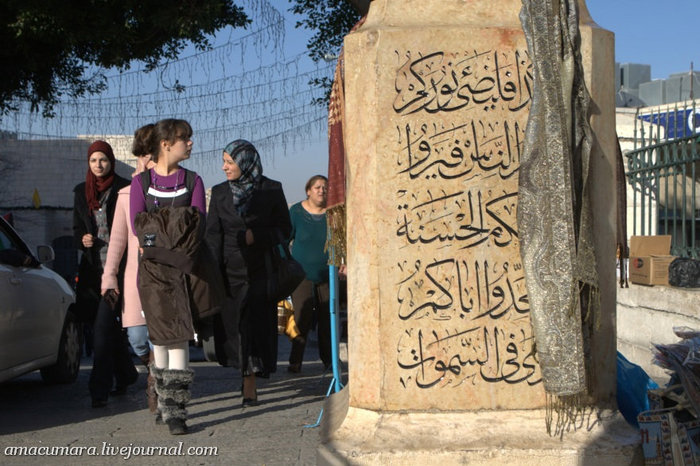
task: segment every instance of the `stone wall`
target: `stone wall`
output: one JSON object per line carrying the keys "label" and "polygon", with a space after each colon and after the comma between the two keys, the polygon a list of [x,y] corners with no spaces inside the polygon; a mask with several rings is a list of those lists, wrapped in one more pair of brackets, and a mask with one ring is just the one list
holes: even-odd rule
{"label": "stone wall", "polygon": [[[0,140],[0,172],[4,181],[0,186],[0,214],[12,213],[16,229],[34,252],[37,245],[51,245],[53,240],[64,235],[72,235],[73,187],[84,180],[87,168],[87,148],[96,137],[88,136],[81,136],[75,139],[51,140],[16,140],[10,139]],[[119,175],[129,179],[136,159],[128,153],[131,138],[126,136],[103,137],[114,147],[117,161],[115,170]],[[38,193],[39,209],[34,202],[34,192]]]}
{"label": "stone wall", "polygon": [[[673,332],[673,326],[687,326],[700,329],[700,291],[661,286],[648,286],[631,284],[629,289],[617,289],[617,346],[619,351],[632,362],[639,365],[660,384],[666,384],[668,376],[663,369],[653,364],[652,343],[666,344],[680,341]],[[634,149],[635,136],[640,138],[640,124],[637,120],[635,133],[635,123],[636,115],[645,113],[646,109],[624,108],[616,108],[616,128],[623,155]],[[635,201],[633,187],[626,182],[627,230],[628,238],[634,233],[634,210],[640,208],[639,193]],[[647,207],[655,210],[656,204],[653,200]],[[637,218],[637,232],[641,230],[641,220]],[[626,173],[628,168],[628,158],[623,158]],[[657,225],[654,219],[651,224]]]}
{"label": "stone wall", "polygon": [[[33,195],[36,188],[43,207],[73,208],[73,189],[76,184],[84,181],[87,168],[87,149],[94,138],[86,136],[84,138],[60,140],[0,140],[0,173],[5,181],[0,186],[0,209],[6,211],[12,208],[22,208],[33,207]],[[115,156],[117,160],[116,172],[129,180],[136,159],[125,152],[126,143],[122,140],[126,136],[114,136],[105,138],[115,149]]]}
{"label": "stone wall", "polygon": [[617,328],[618,350],[630,361],[639,365],[660,385],[665,385],[668,380],[668,374],[660,367],[652,363],[652,344],[666,344],[678,342],[679,338],[673,332],[674,327],[685,326],[700,330],[700,290],[692,290],[662,286],[649,286],[630,284],[629,288],[617,290]]}

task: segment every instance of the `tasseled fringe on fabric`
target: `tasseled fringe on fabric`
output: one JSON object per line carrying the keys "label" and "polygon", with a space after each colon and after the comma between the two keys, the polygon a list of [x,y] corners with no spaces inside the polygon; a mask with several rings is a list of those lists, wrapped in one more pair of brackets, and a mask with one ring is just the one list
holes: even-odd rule
{"label": "tasseled fringe on fabric", "polygon": [[[589,374],[586,374],[586,389],[580,393],[568,395],[558,395],[546,392],[546,411],[545,422],[548,435],[562,439],[565,433],[574,432],[582,428],[589,429],[598,422],[597,408],[591,405],[591,401],[587,393],[591,393],[592,388]],[[600,323],[600,291],[598,287],[579,282],[579,296],[580,302],[576,301],[576,305],[581,305],[582,321],[591,328],[598,330]]]}
{"label": "tasseled fringe on fabric", "polygon": [[345,204],[341,203],[330,208],[326,212],[327,230],[327,239],[324,250],[329,253],[329,264],[338,267],[346,263],[346,211]]}
{"label": "tasseled fringe on fabric", "polygon": [[619,267],[619,288],[629,288],[628,275],[628,265],[629,255],[622,252],[627,248],[622,244],[618,242],[617,247],[616,256],[618,261]]}
{"label": "tasseled fringe on fabric", "polygon": [[597,331],[600,327],[601,316],[600,307],[600,289],[596,286],[586,284],[582,284],[580,291],[581,300],[582,322],[587,323],[592,323],[592,328]]}
{"label": "tasseled fringe on fabric", "polygon": [[547,434],[553,437],[559,437],[561,441],[565,433],[570,432],[574,432],[582,428],[591,429],[598,421],[598,411],[595,407],[588,404],[589,400],[585,394],[579,394],[559,396],[548,394],[546,396],[546,412],[545,419]]}

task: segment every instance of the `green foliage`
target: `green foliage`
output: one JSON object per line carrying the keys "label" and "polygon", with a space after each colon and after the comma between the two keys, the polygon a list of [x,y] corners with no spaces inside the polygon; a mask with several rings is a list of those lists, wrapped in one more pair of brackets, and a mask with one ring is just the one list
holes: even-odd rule
{"label": "green foliage", "polygon": [[175,59],[188,43],[194,44],[197,49],[203,50],[210,46],[207,36],[226,26],[243,27],[250,22],[243,10],[230,1],[222,0],[76,0],[68,2],[50,2],[38,0],[0,0],[0,108],[0,115],[16,110],[18,101],[29,101],[34,112],[43,109],[44,115],[49,116],[61,96],[76,97],[105,90],[106,80],[102,73],[87,74],[90,67],[128,69],[134,60],[145,62],[148,70],[163,62]]}
{"label": "green foliage", "polygon": [[316,31],[307,44],[310,56],[315,62],[330,56],[335,56],[339,53],[344,37],[361,17],[347,0],[289,0],[293,5],[290,10],[303,18],[296,23],[296,27],[303,27],[312,31]]}
{"label": "green foliage", "polygon": [[[337,58],[342,46],[343,40],[345,36],[361,17],[355,10],[348,0],[288,0],[294,5],[289,9],[302,18],[296,23],[296,27],[302,27],[316,32],[307,43],[308,55],[315,61],[333,59]],[[326,79],[312,81],[309,84],[326,90],[326,99],[318,99],[315,103],[327,106],[332,82]]]}

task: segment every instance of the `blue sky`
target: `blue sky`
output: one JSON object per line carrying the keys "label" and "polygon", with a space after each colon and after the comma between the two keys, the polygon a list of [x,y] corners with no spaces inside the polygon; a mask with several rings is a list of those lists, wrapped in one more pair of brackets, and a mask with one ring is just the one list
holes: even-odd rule
{"label": "blue sky", "polygon": [[697,42],[698,21],[700,20],[700,0],[667,0],[663,2],[656,0],[587,0],[587,5],[592,18],[598,25],[615,33],[615,43],[616,61],[623,63],[634,63],[651,64],[652,79],[668,77],[669,74],[690,71],[690,61],[694,61],[694,70],[700,70],[700,49]]}
{"label": "blue sky", "polygon": [[[652,79],[664,78],[673,73],[690,71],[690,62],[694,61],[695,69],[700,71],[700,50],[696,37],[697,25],[700,20],[700,0],[667,0],[663,2],[648,0],[588,0],[587,5],[592,18],[601,27],[615,33],[615,45],[616,61],[622,63],[639,63],[651,65]],[[266,175],[282,181],[289,202],[296,202],[304,198],[303,187],[307,178],[317,173],[326,174],[327,166],[325,134],[319,134],[316,141],[265,164]],[[287,49],[292,50],[302,50],[308,33],[291,30],[287,37]]]}
{"label": "blue sky", "polygon": [[[587,0],[587,5],[593,19],[602,27],[615,33],[616,62],[651,64],[652,78],[666,78],[670,73],[688,72],[691,60],[695,62],[695,68],[700,69],[700,49],[696,44],[696,24],[700,19],[700,0],[667,0],[663,2],[647,0]],[[306,180],[314,174],[327,174],[327,153],[326,130],[321,128],[304,134],[303,140],[261,151],[265,175],[282,182],[289,202],[298,202],[306,196],[303,190]],[[188,166],[198,171],[204,179],[206,187],[225,180],[220,168],[220,153],[218,148],[238,137],[245,137],[238,128],[230,128],[217,137],[216,143],[208,148],[204,136],[210,125],[206,122],[193,120],[195,150],[210,150],[206,155],[198,155]],[[284,54],[286,58],[298,56],[306,51],[306,44],[311,32],[293,27],[297,19],[287,10],[290,4],[288,0],[269,0],[286,19],[286,32]],[[280,56],[276,51],[258,55],[251,47],[244,61],[221,58],[234,68],[225,74],[235,80],[242,76],[242,69],[254,69],[262,63],[274,63]],[[73,137],[77,134],[101,134],[100,130],[113,134],[128,134],[147,121],[139,121],[138,125],[130,122],[126,127],[113,130],[101,127],[99,123],[88,125],[72,132],[47,131],[46,135],[61,134],[66,137]],[[249,34],[257,28],[252,24],[247,31],[223,31],[215,37],[214,45],[224,43],[232,37]],[[199,78],[217,79],[223,74],[213,65],[205,75],[200,73]],[[197,118],[188,114],[186,105],[175,117]],[[13,130],[12,121],[8,119],[0,128]],[[41,131],[40,121],[33,116],[35,131]],[[311,61],[306,58],[300,67],[311,66]],[[137,92],[150,92],[144,88]],[[32,131],[21,127],[19,131]]]}

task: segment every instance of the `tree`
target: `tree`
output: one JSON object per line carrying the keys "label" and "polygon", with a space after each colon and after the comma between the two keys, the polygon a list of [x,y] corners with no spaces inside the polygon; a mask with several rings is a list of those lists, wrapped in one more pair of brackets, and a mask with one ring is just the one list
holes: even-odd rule
{"label": "tree", "polygon": [[310,56],[315,62],[338,54],[342,45],[343,38],[361,17],[360,12],[355,7],[353,1],[345,0],[288,0],[293,3],[292,12],[304,18],[296,22],[296,27],[302,27],[316,32],[307,43],[307,47]]}
{"label": "tree", "polygon": [[45,116],[50,116],[54,106],[62,95],[74,97],[102,91],[106,86],[106,78],[102,72],[89,70],[115,68],[124,71],[135,61],[145,62],[147,71],[156,68],[160,63],[175,59],[189,42],[201,51],[210,46],[207,36],[226,26],[243,27],[250,22],[243,9],[226,0],[82,0],[67,2],[49,2],[38,0],[0,0],[0,70],[0,116],[16,109],[19,101],[29,101],[33,112],[42,109]]}
{"label": "tree", "polygon": [[[288,0],[294,4],[290,10],[303,18],[296,23],[296,27],[302,27],[316,32],[307,43],[309,54],[313,61],[326,60],[336,58],[340,51],[344,37],[357,22],[366,11],[370,0]],[[332,82],[327,78],[312,80],[310,84],[326,89],[326,99],[320,99],[317,103],[327,105]]]}

